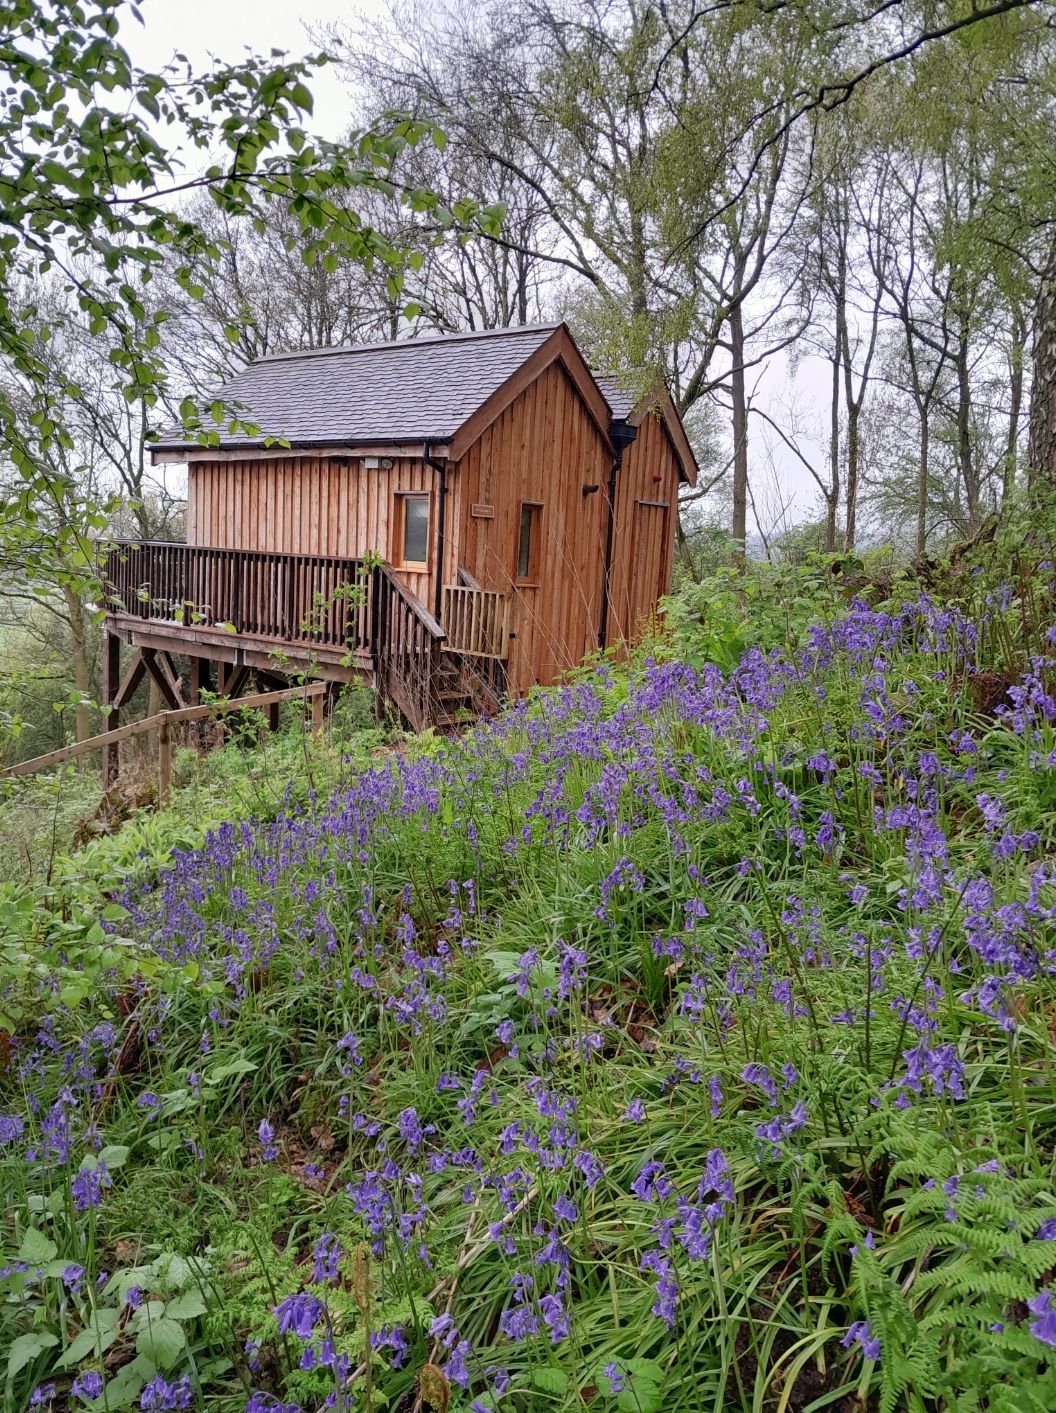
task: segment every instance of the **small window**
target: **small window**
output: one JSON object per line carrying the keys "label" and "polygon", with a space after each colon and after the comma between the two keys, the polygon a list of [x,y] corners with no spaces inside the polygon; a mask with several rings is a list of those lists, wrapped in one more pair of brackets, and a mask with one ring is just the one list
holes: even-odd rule
{"label": "small window", "polygon": [[520,514],[516,570],[516,580],[521,581],[537,581],[539,573],[538,561],[540,542],[540,528],[542,505],[534,502],[524,502],[521,506]]}
{"label": "small window", "polygon": [[397,516],[397,541],[401,564],[426,566],[428,560],[430,507],[429,495],[403,494],[397,497],[402,510]]}

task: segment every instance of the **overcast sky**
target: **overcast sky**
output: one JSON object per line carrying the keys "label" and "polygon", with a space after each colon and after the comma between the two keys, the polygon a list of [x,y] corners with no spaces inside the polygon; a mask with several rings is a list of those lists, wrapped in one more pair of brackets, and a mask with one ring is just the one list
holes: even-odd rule
{"label": "overcast sky", "polygon": [[[126,18],[121,37],[135,60],[145,67],[159,68],[177,52],[185,53],[194,63],[204,63],[211,54],[228,62],[238,62],[248,51],[265,54],[275,47],[297,57],[314,51],[307,29],[335,20],[384,11],[382,0],[296,0],[292,4],[279,0],[139,0],[145,26]],[[315,117],[310,126],[322,136],[337,138],[348,124],[348,102],[341,81],[332,70],[325,68],[314,71],[310,84],[316,99]]]}

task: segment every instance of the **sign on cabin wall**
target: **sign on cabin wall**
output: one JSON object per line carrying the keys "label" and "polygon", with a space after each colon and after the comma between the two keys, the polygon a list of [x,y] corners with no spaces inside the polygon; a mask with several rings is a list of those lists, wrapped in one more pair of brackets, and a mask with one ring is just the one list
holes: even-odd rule
{"label": "sign on cabin wall", "polygon": [[491,519],[495,518],[495,511],[492,505],[480,503],[472,503],[470,510],[471,516],[475,518],[487,519]]}

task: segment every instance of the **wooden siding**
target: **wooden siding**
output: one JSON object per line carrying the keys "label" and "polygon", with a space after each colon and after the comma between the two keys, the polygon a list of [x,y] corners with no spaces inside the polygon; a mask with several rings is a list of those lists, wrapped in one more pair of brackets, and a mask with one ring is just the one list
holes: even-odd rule
{"label": "wooden siding", "polygon": [[666,430],[654,414],[644,416],[636,438],[626,450],[617,478],[608,634],[608,642],[635,641],[654,613],[657,600],[670,591],[678,485],[678,462]]}
{"label": "wooden siding", "polygon": [[[549,685],[598,647],[611,448],[565,368],[557,360],[548,366],[488,425],[458,463],[449,463],[443,581],[454,585],[460,565],[485,589],[511,594],[509,684],[511,695],[524,695],[534,684]],[[431,494],[430,564],[427,572],[395,569],[397,577],[433,611],[435,584],[432,556],[437,524],[437,472],[417,457],[394,457],[391,469],[365,469],[360,458],[271,454],[192,462],[189,468],[187,542],[241,550],[363,558],[374,552],[397,563],[395,500],[399,491]],[[647,415],[625,455],[618,478],[607,641],[634,640],[670,585],[679,467],[669,435],[657,417]],[[523,584],[515,579],[521,506],[539,504],[538,579]]]}
{"label": "wooden siding", "polygon": [[[459,482],[461,563],[485,588],[512,593],[509,687],[512,695],[523,695],[533,684],[549,684],[597,647],[605,529],[605,492],[611,460],[611,451],[568,374],[554,362],[509,405],[462,457],[455,480]],[[541,543],[539,582],[519,583],[514,579],[521,507],[524,502],[539,503]],[[584,485],[599,488],[585,496]]]}
{"label": "wooden siding", "polygon": [[[398,577],[431,608],[433,603],[438,474],[419,458],[395,457],[391,469],[366,469],[360,459],[344,462],[326,458],[289,456],[279,458],[191,463],[189,470],[187,533],[188,543],[238,549],[362,558],[376,552],[391,563],[399,560],[393,543],[395,498],[399,492],[419,492],[431,495],[430,560],[427,572],[397,569]],[[457,568],[457,494],[449,490],[444,581],[453,582]]]}

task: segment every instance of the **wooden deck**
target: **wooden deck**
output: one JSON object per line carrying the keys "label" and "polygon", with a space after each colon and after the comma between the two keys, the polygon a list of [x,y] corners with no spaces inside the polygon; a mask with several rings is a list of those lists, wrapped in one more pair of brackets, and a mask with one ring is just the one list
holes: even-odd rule
{"label": "wooden deck", "polygon": [[[444,586],[443,603],[453,631],[451,637],[410,588],[384,563],[352,558],[241,550],[158,541],[122,541],[111,547],[101,573],[106,590],[104,689],[113,728],[138,683],[149,673],[170,709],[196,702],[203,686],[234,697],[253,674],[261,682],[307,676],[337,683],[371,680],[381,706],[390,702],[414,730],[448,725],[497,708],[506,691],[505,665],[509,638],[508,596],[483,590],[464,572],[456,585]],[[120,645],[133,647],[133,658],[122,676]],[[176,665],[182,657],[188,660],[186,675]]]}

